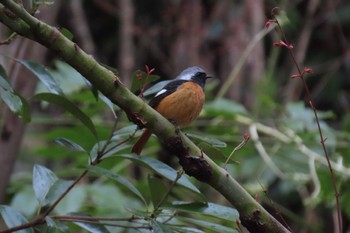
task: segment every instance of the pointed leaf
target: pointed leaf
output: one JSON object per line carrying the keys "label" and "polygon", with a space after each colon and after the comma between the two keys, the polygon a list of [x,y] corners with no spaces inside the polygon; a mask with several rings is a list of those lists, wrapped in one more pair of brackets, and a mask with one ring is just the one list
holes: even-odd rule
{"label": "pointed leaf", "polygon": [[29,122],[30,120],[30,109],[28,104],[25,98],[15,92],[10,85],[7,80],[8,78],[4,68],[0,65],[0,96],[1,98],[9,108],[11,111],[18,115],[22,117],[25,122]]}
{"label": "pointed leaf", "polygon": [[52,186],[50,187],[49,191],[46,196],[44,200],[44,205],[50,204],[52,203],[60,197],[73,183],[73,181],[58,179],[58,180],[54,182]]}
{"label": "pointed leaf", "polygon": [[[20,213],[11,207],[3,205],[0,205],[0,213],[2,217],[2,218],[6,224],[7,227],[9,228],[17,226],[24,224],[28,222],[26,218]],[[32,233],[34,232],[32,228],[29,228],[21,230],[15,232],[18,233]]]}
{"label": "pointed leaf", "polygon": [[35,195],[40,204],[43,206],[47,204],[45,200],[46,197],[51,187],[58,179],[58,177],[50,170],[40,165],[36,164],[34,165],[33,174],[33,187]]}
{"label": "pointed leaf", "polygon": [[151,223],[152,230],[153,232],[158,233],[171,233],[175,231],[173,231],[167,226],[161,223],[154,220],[151,220],[150,225]]}
{"label": "pointed leaf", "polygon": [[129,125],[131,126],[127,126],[117,130],[116,132],[115,130],[113,137],[112,136],[112,141],[117,141],[121,139],[121,138],[125,138],[127,136],[131,136],[129,135],[134,134],[138,127],[136,126],[138,125]]}
{"label": "pointed leaf", "polygon": [[239,214],[237,210],[236,209],[213,203],[209,203],[189,202],[175,202],[171,205],[167,206],[168,208],[173,209],[180,211],[199,213],[210,216],[222,219],[231,221],[235,221],[239,218]]}
{"label": "pointed leaf", "polygon": [[88,80],[84,78],[84,81],[91,91],[97,102],[99,94],[99,93],[95,86],[93,86],[91,82]]}
{"label": "pointed leaf", "polygon": [[74,224],[75,224],[88,231],[88,232],[95,233],[110,233],[107,228],[103,225],[96,223],[97,224],[92,223],[82,222],[74,222]]}
{"label": "pointed leaf", "polygon": [[18,115],[20,115],[23,105],[21,100],[20,97],[13,92],[11,91],[7,91],[1,88],[0,89],[0,96],[3,101],[4,101],[11,111]]}
{"label": "pointed leaf", "polygon": [[132,80],[131,88],[130,89],[133,93],[139,90],[143,87],[159,79],[160,77],[157,75],[151,75],[147,76],[147,73],[143,72],[145,71],[138,70],[133,73]]}
{"label": "pointed leaf", "polygon": [[67,181],[59,179],[52,171],[40,165],[36,164],[35,166],[34,164],[33,175],[33,187],[35,195],[41,205],[44,206],[51,203],[57,199],[72,183],[72,181]]}
{"label": "pointed leaf", "polygon": [[57,221],[48,216],[46,216],[45,219],[46,223],[48,228],[53,230],[53,232],[58,232],[56,231],[67,233],[69,232],[69,230],[68,226],[63,223],[64,222],[58,221]]}
{"label": "pointed leaf", "polygon": [[[55,60],[53,66],[54,64],[54,68],[48,68],[49,71],[51,75],[60,87],[64,92],[65,94],[69,94],[77,92],[84,88],[86,88],[86,79],[75,69],[71,66],[65,62],[61,60]],[[38,91],[41,92],[47,92],[45,91]]]}
{"label": "pointed leaf", "polygon": [[[175,180],[177,176],[177,172],[174,169],[167,165],[159,161],[149,157],[144,156],[140,156],[129,154],[124,154],[122,155],[118,155],[116,156],[128,159],[129,159],[133,161],[151,169],[155,172],[171,181]],[[177,184],[200,196],[201,198],[205,199],[205,198],[202,194],[197,188],[197,187],[192,184],[184,174],[177,182]]]}
{"label": "pointed leaf", "polygon": [[171,228],[176,230],[176,232],[181,233],[206,233],[206,232],[197,228],[193,227],[188,227],[176,226],[172,226]]}
{"label": "pointed leaf", "polygon": [[116,114],[116,109],[115,111],[116,105],[113,104],[110,99],[109,99],[105,96],[103,94],[99,93],[98,96],[109,108],[112,112],[116,120],[118,118]]}
{"label": "pointed leaf", "polygon": [[213,146],[214,147],[224,148],[228,146],[227,145],[226,143],[215,138],[212,138],[197,134],[190,133],[186,133],[186,137],[187,136],[192,139],[195,139],[200,141],[205,142]]}
{"label": "pointed leaf", "polygon": [[34,192],[33,187],[29,185],[22,185],[21,190],[16,191],[15,195],[12,198],[10,206],[20,212],[25,216],[33,216],[36,212],[38,210],[39,204],[36,200],[36,198]]}
{"label": "pointed leaf", "polygon": [[[220,162],[225,163],[227,159],[226,155],[220,150],[215,147],[212,146],[205,142],[202,142],[198,144],[198,147],[206,154],[212,159],[216,161],[216,162]],[[233,163],[237,163],[237,162],[233,160],[233,156],[228,162],[229,164]]]}
{"label": "pointed leaf", "polygon": [[22,110],[21,108],[20,116],[23,118],[24,122],[28,123],[29,122],[31,121],[31,110],[27,100],[23,97],[21,95],[17,94],[21,100],[22,102]]}
{"label": "pointed leaf", "polygon": [[7,80],[8,80],[8,77],[4,68],[0,63],[0,87],[2,87],[5,91],[9,91],[14,92],[11,86]]}
{"label": "pointed leaf", "polygon": [[59,204],[55,207],[54,212],[58,214],[59,215],[64,215],[71,212],[76,212],[80,210],[84,205],[86,205],[88,199],[88,185],[81,184],[77,184],[72,190],[70,190],[68,194],[61,200]]}
{"label": "pointed leaf", "polygon": [[60,137],[58,138],[57,139],[56,137],[55,142],[58,144],[68,149],[73,151],[77,151],[86,152],[84,148],[83,148],[78,144],[66,138]]}
{"label": "pointed leaf", "polygon": [[[79,222],[77,221],[73,223],[88,231],[94,233],[109,233],[108,229],[103,225],[99,224],[98,220],[97,222],[96,220],[96,224],[89,222],[90,223],[84,222]],[[91,216],[87,214],[77,213],[72,213],[69,215],[76,216],[82,216],[86,217],[87,216]]]}
{"label": "pointed leaf", "polygon": [[242,114],[247,113],[247,111],[244,106],[238,103],[231,100],[225,99],[218,99],[216,100],[211,102],[205,105],[204,108],[207,114],[215,117],[220,115],[221,116],[231,117],[238,114]]}
{"label": "pointed leaf", "polygon": [[151,195],[151,199],[154,207],[157,207],[163,198],[168,189],[161,181],[160,179],[153,176],[148,176],[148,183]]}
{"label": "pointed leaf", "polygon": [[93,123],[90,118],[75,105],[69,100],[63,96],[58,95],[49,93],[40,93],[32,97],[32,99],[42,100],[59,106],[69,112],[82,122],[90,131],[95,137],[96,139],[98,138],[96,129]]}
{"label": "pointed leaf", "polygon": [[48,71],[45,66],[41,65],[41,64],[30,61],[22,60],[16,60],[23,65],[28,69],[34,74],[35,74],[38,79],[45,85],[50,92],[56,94],[63,95],[63,92],[59,86]]}
{"label": "pointed leaf", "polygon": [[178,220],[182,220],[183,222],[193,224],[205,229],[206,229],[212,232],[229,233],[239,233],[238,231],[229,227],[225,226],[221,225],[223,224],[214,223],[210,221],[205,221],[191,218],[183,217],[177,217]]}
{"label": "pointed leaf", "polygon": [[[103,154],[103,159],[108,157],[120,151],[131,147],[131,146],[132,145],[123,143],[121,144],[117,141],[113,139],[109,143],[105,148]],[[99,142],[95,144],[90,152],[90,160],[93,161],[97,158],[102,151],[101,151],[104,147],[107,142],[106,140],[102,140],[104,141],[99,141]]]}
{"label": "pointed leaf", "polygon": [[88,166],[88,170],[97,174],[103,175],[111,179],[112,179],[125,187],[130,191],[133,193],[142,200],[145,205],[147,205],[147,204],[144,198],[140,192],[130,181],[123,177],[119,175],[114,173],[109,170],[96,166]]}

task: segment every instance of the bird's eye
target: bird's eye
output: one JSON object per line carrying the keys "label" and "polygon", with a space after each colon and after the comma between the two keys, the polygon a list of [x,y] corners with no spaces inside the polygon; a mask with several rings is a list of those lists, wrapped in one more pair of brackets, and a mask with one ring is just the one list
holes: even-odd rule
{"label": "bird's eye", "polygon": [[205,78],[206,77],[206,73],[202,72],[198,72],[193,76],[200,78]]}

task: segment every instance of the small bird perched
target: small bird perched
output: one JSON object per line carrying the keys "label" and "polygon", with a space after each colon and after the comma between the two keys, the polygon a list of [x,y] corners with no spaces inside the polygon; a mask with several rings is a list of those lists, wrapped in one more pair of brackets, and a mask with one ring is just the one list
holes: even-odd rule
{"label": "small bird perched", "polygon": [[[177,126],[182,127],[186,126],[193,122],[198,116],[202,109],[205,99],[205,95],[203,89],[208,78],[210,78],[203,69],[193,66],[195,67],[190,67],[181,72],[177,77],[162,88],[150,101],[149,105],[170,121],[175,123]],[[152,133],[149,129],[145,129],[141,136],[134,145],[131,151],[139,155],[152,134]]]}

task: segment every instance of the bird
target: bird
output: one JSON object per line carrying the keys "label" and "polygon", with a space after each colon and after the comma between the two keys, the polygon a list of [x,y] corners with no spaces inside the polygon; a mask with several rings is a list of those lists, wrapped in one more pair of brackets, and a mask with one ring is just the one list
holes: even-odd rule
{"label": "bird", "polygon": [[[197,118],[201,111],[205,101],[204,87],[208,78],[212,78],[201,68],[196,66],[192,66],[184,70],[173,80],[167,84],[159,91],[155,95],[148,104],[176,126],[181,128],[189,125]],[[142,150],[152,134],[151,129],[145,129],[140,137],[133,146],[131,152],[140,155]]]}

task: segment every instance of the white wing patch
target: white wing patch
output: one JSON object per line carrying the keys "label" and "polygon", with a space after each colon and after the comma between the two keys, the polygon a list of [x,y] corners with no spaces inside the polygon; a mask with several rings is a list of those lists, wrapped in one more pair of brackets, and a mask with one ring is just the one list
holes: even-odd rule
{"label": "white wing patch", "polygon": [[166,92],[168,90],[166,89],[162,89],[153,97],[156,97]]}

